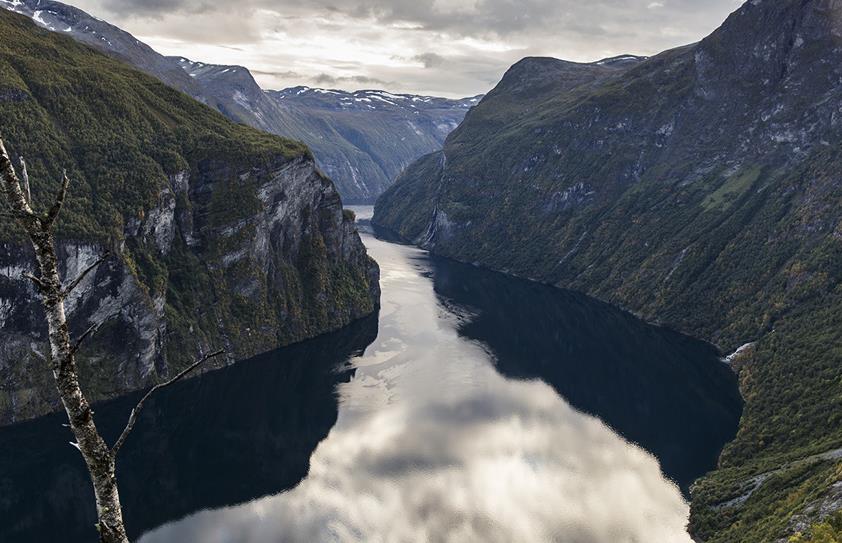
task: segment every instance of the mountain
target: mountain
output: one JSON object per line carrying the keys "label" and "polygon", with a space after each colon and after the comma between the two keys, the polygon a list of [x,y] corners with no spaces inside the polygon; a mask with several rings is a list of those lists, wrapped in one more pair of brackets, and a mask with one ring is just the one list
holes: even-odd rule
{"label": "mountain", "polygon": [[178,65],[138,40],[130,34],[73,6],[49,0],[0,0],[0,6],[32,18],[42,28],[68,35],[81,42],[112,55],[159,79],[168,85],[206,103],[199,86]]}
{"label": "mountain", "polygon": [[840,375],[842,308],[842,81],[842,3],[838,0],[752,0],[733,13],[718,30],[700,42],[665,52],[648,59],[620,58],[586,65],[533,57],[517,63],[447,139],[443,151],[425,156],[408,168],[376,204],[374,222],[442,255],[559,286],[580,290],[654,320],[713,342],[726,352],[740,351],[727,359],[739,373],[746,405],[738,436],[722,453],[719,469],[694,485],[690,529],[698,540],[710,542],[776,541],[842,505],[842,381]]}
{"label": "mountain", "polygon": [[295,87],[278,91],[263,91],[246,68],[239,66],[212,65],[176,56],[175,60],[202,89],[203,95],[228,117],[266,131],[300,140],[313,150],[318,165],[337,185],[346,203],[370,203],[389,186],[400,172],[418,157],[441,148],[447,135],[458,126],[465,114],[481,97],[475,97],[458,100],[366,90],[351,93],[337,90],[303,87]]}
{"label": "mountain", "polygon": [[349,202],[372,203],[394,180],[401,171],[419,157],[441,148],[447,135],[458,126],[469,109],[479,102],[480,96],[458,100],[366,90],[351,93],[334,90],[295,87],[280,91],[270,91],[269,95],[281,106],[286,124],[272,132],[292,134],[312,148],[319,165],[333,179],[341,180],[343,197]]}
{"label": "mountain", "polygon": [[182,57],[165,57],[128,33],[77,8],[49,0],[0,0],[0,6],[28,16],[43,28],[68,35],[128,63],[221,112],[230,119],[275,134],[302,141],[313,150],[318,166],[333,180],[346,203],[370,203],[391,184],[397,175],[414,160],[441,147],[447,134],[459,124],[467,111],[480,100],[480,96],[456,100],[423,96],[389,94],[384,91],[361,91],[356,93],[299,87],[277,91],[263,91],[245,67],[214,65],[191,61]]}
{"label": "mountain", "polygon": [[[80,370],[87,392],[95,401],[147,386],[187,366],[201,351],[224,346],[228,363],[333,330],[373,312],[379,302],[378,269],[365,250],[333,184],[318,171],[311,153],[301,144],[230,122],[217,112],[129,66],[66,37],[37,27],[28,18],[0,9],[0,113],[3,135],[12,156],[26,156],[35,203],[48,201],[57,188],[63,167],[73,182],[57,231],[62,276],[72,278],[109,249],[111,256],[66,299],[72,334],[78,336],[93,324],[101,327],[81,352]],[[0,219],[0,425],[46,413],[58,405],[52,378],[44,365],[47,346],[43,312],[32,287],[22,275],[33,268],[33,252],[9,217]]]}

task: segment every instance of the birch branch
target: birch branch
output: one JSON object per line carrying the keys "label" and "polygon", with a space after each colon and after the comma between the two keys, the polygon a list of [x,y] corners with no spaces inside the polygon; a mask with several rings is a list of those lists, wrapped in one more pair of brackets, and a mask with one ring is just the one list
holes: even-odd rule
{"label": "birch branch", "polygon": [[29,273],[23,273],[22,277],[30,280],[36,287],[40,292],[44,292],[47,288],[47,285],[40,279]]}
{"label": "birch branch", "polygon": [[48,212],[45,218],[45,225],[48,229],[54,224],[64,204],[66,197],[70,181],[65,170],[63,173],[62,183],[56,198],[55,202]]}
{"label": "birch branch", "polygon": [[69,285],[62,290],[62,296],[65,297],[71,293],[84,279],[89,273],[95,269],[107,259],[110,254],[107,250],[97,261],[92,264],[79,274],[76,279],[72,281]]}
{"label": "birch branch", "polygon": [[78,351],[85,339],[97,331],[101,325],[101,324],[94,324],[89,327],[75,342],[71,350],[71,355],[75,355]]}
{"label": "birch branch", "polygon": [[27,225],[32,226],[37,218],[25,197],[21,188],[20,181],[15,171],[4,144],[3,140],[0,137],[0,172],[3,178],[3,191],[6,195],[9,208],[15,218],[22,221]]}
{"label": "birch branch", "polygon": [[137,421],[138,416],[148,398],[159,389],[166,387],[178,381],[200,366],[200,365],[209,360],[225,353],[225,350],[218,350],[214,352],[206,355],[171,379],[155,386],[147,392],[132,410],[126,426],[112,448],[112,453],[115,457],[127,438]]}
{"label": "birch branch", "polygon": [[83,342],[92,335],[99,331],[99,329],[112,319],[116,317],[121,313],[116,312],[105,318],[102,322],[93,324],[76,340],[71,348],[71,355],[75,355],[79,350]]}

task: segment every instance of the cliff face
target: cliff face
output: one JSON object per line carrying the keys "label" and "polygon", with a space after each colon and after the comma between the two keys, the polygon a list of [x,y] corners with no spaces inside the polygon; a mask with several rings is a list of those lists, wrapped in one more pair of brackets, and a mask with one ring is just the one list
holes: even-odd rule
{"label": "cliff face", "polygon": [[[514,67],[448,139],[441,153],[418,160],[378,202],[373,221],[444,255],[556,285],[578,289],[713,342],[729,353],[750,342],[733,360],[741,379],[746,406],[738,438],[723,451],[720,470],[700,482],[694,490],[691,532],[704,541],[773,541],[791,531],[790,520],[803,510],[818,511],[842,470],[826,463],[810,463],[799,472],[790,461],[842,446],[839,368],[842,261],[842,157],[842,3],[838,0],[751,0],[704,41],[630,63],[607,74],[602,63],[578,65],[545,59],[526,59]],[[785,468],[752,491],[752,481],[772,468]]]}
{"label": "cliff face", "polygon": [[[26,155],[36,204],[54,191],[57,172],[66,167],[72,181],[67,207],[57,227],[62,276],[69,281],[108,249],[112,255],[74,291],[66,303],[73,334],[77,336],[93,325],[100,328],[81,353],[82,382],[93,399],[102,399],[157,382],[189,364],[201,352],[221,346],[228,351],[224,364],[336,329],[374,311],[379,299],[378,268],[366,253],[352,221],[344,215],[336,187],[317,170],[311,154],[303,146],[230,123],[206,107],[144,75],[71,40],[40,30],[21,16],[0,12],[0,30],[8,38],[0,49],[0,105],[5,139],[12,155]],[[33,255],[16,227],[2,217],[0,229],[0,425],[52,411],[59,406],[46,359],[48,352],[42,310],[31,286],[20,275],[33,270]]]}

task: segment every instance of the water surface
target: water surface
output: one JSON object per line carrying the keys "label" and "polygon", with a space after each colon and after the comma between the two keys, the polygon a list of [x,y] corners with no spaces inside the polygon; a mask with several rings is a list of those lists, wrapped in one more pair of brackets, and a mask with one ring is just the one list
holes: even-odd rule
{"label": "water surface", "polygon": [[[690,542],[684,529],[689,511],[681,490],[712,466],[723,443],[733,436],[741,408],[734,379],[710,346],[640,320],[592,299],[429,256],[425,251],[364,235],[364,241],[381,266],[383,296],[380,314],[335,334],[266,355],[179,385],[159,395],[138,424],[119,467],[129,529],[145,543],[196,541],[212,543],[353,541],[376,542],[440,541],[614,543],[638,541]],[[0,541],[91,540],[92,500],[78,454],[66,444],[69,436],[58,415],[0,430]],[[116,432],[133,402],[128,398],[97,407],[105,431]],[[370,209],[357,208],[358,216],[370,216]]]}

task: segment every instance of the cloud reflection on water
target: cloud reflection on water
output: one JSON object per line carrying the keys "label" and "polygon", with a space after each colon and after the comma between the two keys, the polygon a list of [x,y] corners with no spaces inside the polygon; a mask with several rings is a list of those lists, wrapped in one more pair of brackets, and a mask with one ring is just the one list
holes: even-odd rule
{"label": "cloud reflection on water", "polygon": [[690,542],[684,531],[687,509],[677,488],[663,479],[655,458],[621,440],[598,420],[572,411],[549,386],[536,382],[505,382],[502,378],[483,390],[474,390],[457,399],[409,408],[403,403],[393,403],[354,426],[335,431],[315,450],[309,475],[298,487],[284,494],[217,511],[203,512],[186,521],[163,527],[144,538],[144,543],[180,541],[226,542],[407,541],[563,542],[612,543],[640,541]]}
{"label": "cloud reflection on water", "polygon": [[380,338],[354,364],[358,369],[352,382],[339,385],[340,413],[338,424],[312,455],[309,476],[291,491],[232,507],[202,512],[145,534],[141,543],[200,541],[207,543],[326,542],[531,542],[600,543],[649,542],[690,543],[684,528],[689,510],[677,487],[663,477],[655,457],[619,437],[599,420],[575,411],[543,382],[507,380],[495,371],[485,348],[458,336],[455,319],[438,305],[423,262],[414,259],[417,250],[366,239],[369,248],[384,269]]}

